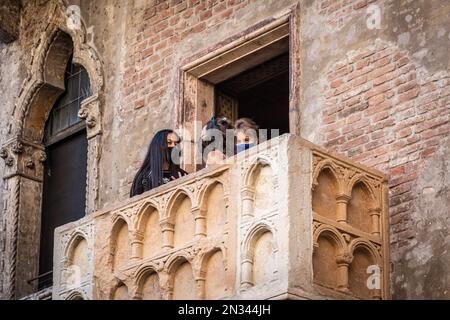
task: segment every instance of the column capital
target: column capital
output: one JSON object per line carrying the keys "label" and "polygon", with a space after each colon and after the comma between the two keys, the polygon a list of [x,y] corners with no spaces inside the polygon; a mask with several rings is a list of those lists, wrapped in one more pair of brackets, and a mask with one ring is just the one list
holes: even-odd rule
{"label": "column capital", "polygon": [[255,189],[252,187],[246,186],[241,188],[241,194],[243,199],[244,199],[248,198],[253,199],[254,193],[255,193]]}
{"label": "column capital", "polygon": [[377,207],[373,208],[369,208],[369,214],[372,216],[377,215],[375,216],[380,216],[381,214],[381,209],[380,207]]}
{"label": "column capital", "polygon": [[16,137],[4,143],[0,149],[0,157],[4,160],[5,164],[4,179],[8,179],[18,175],[26,178],[40,182],[43,181],[44,168],[43,164],[47,158],[45,151],[45,147],[41,144],[37,144],[18,137]]}
{"label": "column capital", "polygon": [[144,233],[138,230],[131,230],[130,233],[131,238],[131,242],[142,242],[144,239]]}
{"label": "column capital", "polygon": [[336,195],[336,200],[339,204],[339,202],[343,203],[347,203],[346,204],[351,200],[351,196],[348,195],[343,193],[340,193]]}
{"label": "column capital", "polygon": [[346,266],[350,265],[351,261],[352,263],[353,258],[350,254],[346,253],[335,256],[337,257],[336,258],[336,262],[338,265],[339,266],[343,265]]}
{"label": "column capital", "polygon": [[197,206],[198,207],[191,208],[191,213],[193,214],[195,219],[202,218],[206,218],[206,210],[202,209],[201,207]]}
{"label": "column capital", "polygon": [[160,221],[160,224],[162,232],[167,231],[174,231],[174,223],[171,222],[167,219],[165,219]]}

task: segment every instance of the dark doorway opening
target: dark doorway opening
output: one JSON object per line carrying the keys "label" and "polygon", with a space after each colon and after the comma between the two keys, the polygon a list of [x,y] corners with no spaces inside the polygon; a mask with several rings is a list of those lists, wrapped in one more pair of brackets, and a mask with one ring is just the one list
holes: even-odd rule
{"label": "dark doorway opening", "polygon": [[[40,264],[40,274],[44,275],[52,271],[53,267],[53,240],[55,228],[80,219],[84,217],[85,213],[85,203],[86,201],[85,194],[87,159],[87,146],[86,131],[82,130],[66,139],[47,148],[47,160],[45,164],[44,191],[42,217]],[[45,276],[39,281],[40,288],[48,286],[48,281]]]}
{"label": "dark doorway opening", "polygon": [[285,53],[221,83],[216,86],[216,113],[220,116],[226,116],[234,120],[245,117],[252,119],[259,125],[260,129],[268,129],[268,139],[271,139],[271,130],[278,129],[280,135],[289,132],[289,54]]}

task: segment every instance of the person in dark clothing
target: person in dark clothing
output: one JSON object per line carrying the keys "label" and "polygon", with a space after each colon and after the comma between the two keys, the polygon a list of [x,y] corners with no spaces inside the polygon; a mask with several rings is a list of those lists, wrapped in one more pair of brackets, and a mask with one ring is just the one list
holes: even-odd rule
{"label": "person in dark clothing", "polygon": [[234,152],[234,141],[230,141],[230,146],[227,146],[227,130],[230,130],[232,133],[233,127],[231,121],[224,117],[217,117],[213,116],[211,120],[207,122],[205,126],[203,127],[201,136],[203,148],[204,158],[205,163],[206,161],[206,167],[215,164],[220,164],[230,153],[227,147],[231,147]]}
{"label": "person in dark clothing", "polygon": [[180,140],[178,136],[173,130],[165,129],[156,133],[149,146],[147,154],[141,167],[137,173],[133,181],[130,193],[130,197],[136,196],[159,186],[188,174],[187,172],[181,169],[179,165],[174,163],[172,157],[172,151],[178,144]]}

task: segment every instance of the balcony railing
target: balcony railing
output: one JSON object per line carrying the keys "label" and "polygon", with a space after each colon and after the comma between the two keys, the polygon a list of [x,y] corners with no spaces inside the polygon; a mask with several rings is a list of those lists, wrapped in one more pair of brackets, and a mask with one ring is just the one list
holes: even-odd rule
{"label": "balcony railing", "polygon": [[333,155],[298,137],[287,134],[261,144],[228,160],[225,164],[205,169],[162,186],[113,208],[101,211],[56,229],[53,299],[318,299],[389,299],[387,262],[388,256],[386,181],[382,173]]}

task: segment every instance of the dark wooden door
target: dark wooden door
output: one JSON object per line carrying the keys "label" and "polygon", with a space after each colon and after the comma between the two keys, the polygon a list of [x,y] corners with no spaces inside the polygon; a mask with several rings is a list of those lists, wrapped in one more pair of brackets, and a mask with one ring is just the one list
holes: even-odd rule
{"label": "dark wooden door", "polygon": [[[87,156],[87,146],[86,129],[83,130],[70,136],[65,139],[47,147],[47,159],[45,163],[44,186],[43,194],[41,232],[40,259],[40,275],[51,272],[53,267],[53,247],[54,229],[60,226],[80,219],[85,216]],[[46,287],[49,280],[44,277],[39,281],[39,287]]]}

